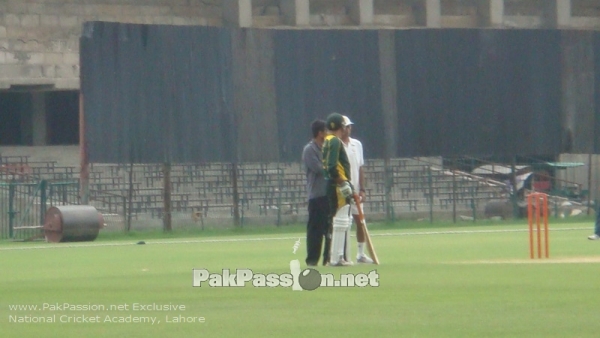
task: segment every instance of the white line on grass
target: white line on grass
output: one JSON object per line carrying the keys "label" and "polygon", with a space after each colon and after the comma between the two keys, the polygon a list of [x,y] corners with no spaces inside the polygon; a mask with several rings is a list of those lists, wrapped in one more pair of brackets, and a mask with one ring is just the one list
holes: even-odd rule
{"label": "white line on grass", "polygon": [[[520,232],[529,232],[528,228],[523,229],[517,229],[487,230],[462,230],[454,231],[456,230],[441,231],[419,232],[392,233],[369,234],[372,236],[405,236],[428,235],[453,234],[469,234],[492,233],[497,233]],[[591,228],[553,228],[549,229],[549,232],[556,231],[561,231],[584,230],[588,230]]]}
{"label": "white line on grass", "polygon": [[[148,241],[144,240],[144,245],[155,244],[179,244],[202,243],[212,243],[235,242],[267,241],[272,240],[284,240],[297,239],[297,237],[267,237],[263,238],[243,238],[225,239],[227,238],[216,239],[178,240],[163,241],[159,240],[155,241]],[[0,250],[17,250],[40,249],[67,248],[94,247],[123,246],[137,245],[137,242],[131,242],[114,242],[92,243],[64,244],[52,244],[48,246],[38,246],[16,247],[10,247],[0,248]]]}
{"label": "white line on grass", "polygon": [[569,264],[600,263],[600,256],[590,256],[588,257],[573,257],[551,258],[537,259],[539,258],[527,259],[517,259],[481,260],[466,261],[456,262],[447,262],[443,264],[453,264],[476,265],[480,264],[485,265],[490,264]]}
{"label": "white line on grass", "polygon": [[[144,240],[145,245],[164,244],[183,244],[206,243],[243,242],[267,241],[286,240],[297,240],[297,236],[291,237],[259,237],[237,238],[201,239],[195,239],[167,240],[169,241],[162,240],[150,241]],[[525,232],[529,229],[524,229],[480,230],[458,230],[436,231],[408,232],[399,232],[371,233],[370,235],[374,237],[401,236],[445,235],[451,235],[489,233]],[[4,247],[0,247],[0,251],[15,250],[49,249],[62,248],[102,247],[117,246],[124,246],[137,245],[137,242],[126,242],[120,241],[118,242],[111,242],[91,243],[87,242],[74,244],[54,243],[47,245],[17,247],[19,246]],[[561,231],[584,230],[589,230],[589,226],[584,228],[553,228],[549,231]]]}

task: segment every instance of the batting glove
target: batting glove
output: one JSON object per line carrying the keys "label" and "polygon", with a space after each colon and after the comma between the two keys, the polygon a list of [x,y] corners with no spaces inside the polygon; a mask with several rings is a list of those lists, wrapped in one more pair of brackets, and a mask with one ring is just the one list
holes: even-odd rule
{"label": "batting glove", "polygon": [[353,190],[352,186],[348,181],[344,181],[339,187],[341,194],[346,198],[352,197],[354,193]]}

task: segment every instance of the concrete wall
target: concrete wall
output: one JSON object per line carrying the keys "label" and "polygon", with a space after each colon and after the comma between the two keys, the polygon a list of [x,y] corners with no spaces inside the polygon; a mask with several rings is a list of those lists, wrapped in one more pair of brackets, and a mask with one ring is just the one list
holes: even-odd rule
{"label": "concrete wall", "polygon": [[364,27],[386,27],[397,28],[420,27],[516,27],[539,28],[546,27],[592,29],[600,29],[600,2],[592,0],[478,0],[474,1],[456,0],[86,0],[0,0],[0,90],[21,85],[48,85],[47,89],[79,89],[79,38],[83,22],[97,20],[149,24],[190,25],[228,25],[242,27]]}
{"label": "concrete wall", "polygon": [[16,85],[49,85],[59,89],[79,89],[79,40],[83,21],[106,21],[151,24],[196,25],[221,25],[221,1],[199,0],[89,0],[85,1],[77,0],[0,0],[0,90]]}

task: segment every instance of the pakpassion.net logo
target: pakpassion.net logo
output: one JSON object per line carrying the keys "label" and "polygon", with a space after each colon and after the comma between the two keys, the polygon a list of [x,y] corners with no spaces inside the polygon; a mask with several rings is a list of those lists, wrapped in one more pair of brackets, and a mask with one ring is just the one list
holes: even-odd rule
{"label": "pakpassion.net logo", "polygon": [[290,273],[280,273],[282,274],[270,273],[266,274],[253,272],[251,269],[237,269],[233,271],[229,269],[224,269],[217,273],[211,272],[206,269],[193,269],[193,287],[244,287],[248,285],[255,287],[290,287],[295,291],[300,291],[304,290],[311,291],[321,287],[379,287],[379,275],[375,269],[367,273],[349,273],[341,274],[337,280],[332,273],[322,274],[314,268],[307,268],[301,271],[299,260],[292,260],[290,263]]}

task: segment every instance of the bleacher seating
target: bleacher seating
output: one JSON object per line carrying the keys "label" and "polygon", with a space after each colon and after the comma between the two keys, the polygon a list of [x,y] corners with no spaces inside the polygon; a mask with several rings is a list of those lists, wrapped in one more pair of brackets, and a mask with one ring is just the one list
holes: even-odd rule
{"label": "bleacher seating", "polygon": [[[234,213],[234,196],[237,190],[239,209],[246,217],[279,214],[307,215],[306,187],[305,175],[299,163],[245,163],[239,165],[237,173],[237,187],[234,188],[231,163],[205,163],[201,164],[174,164],[170,166],[172,212],[190,216],[199,213],[205,218],[228,218]],[[387,164],[382,160],[367,160],[364,167],[367,181],[367,199],[364,206],[367,213],[385,213],[388,202],[396,214],[431,210],[445,211],[452,207],[461,210],[470,210],[474,206],[480,209],[489,200],[501,197],[503,186],[497,182],[491,183],[485,179],[464,173],[445,170],[441,164],[441,159],[402,158],[389,160]],[[161,218],[164,205],[164,176],[162,164],[141,164],[129,165],[107,164],[90,164],[90,199],[98,209],[122,215],[127,208],[137,219],[141,217]],[[64,167],[55,162],[34,162],[26,158],[15,158],[13,165],[27,166],[32,174],[40,178],[53,180],[78,178],[79,170],[74,167]]]}

